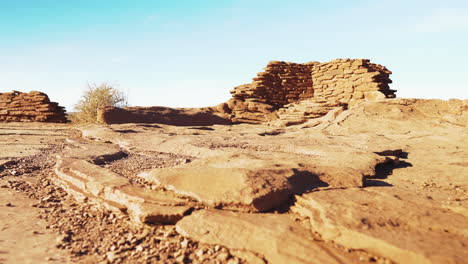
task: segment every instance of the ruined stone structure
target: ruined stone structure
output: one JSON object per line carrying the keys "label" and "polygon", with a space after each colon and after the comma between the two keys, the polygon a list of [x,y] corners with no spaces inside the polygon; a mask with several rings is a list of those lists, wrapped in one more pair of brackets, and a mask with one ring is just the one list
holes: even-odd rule
{"label": "ruined stone structure", "polygon": [[[187,113],[186,109],[162,110],[158,108],[140,108],[136,107],[123,109],[111,108],[102,109],[99,113],[99,121],[107,124],[118,123],[152,122],[178,125],[180,120],[191,120],[197,124],[210,124],[219,117],[224,120],[229,120],[235,123],[255,123],[275,122],[281,126],[304,123],[307,119],[325,116],[330,110],[340,107],[344,109],[358,102],[376,100],[395,97],[395,90],[391,90],[389,86],[391,72],[384,66],[372,63],[367,59],[338,59],[327,63],[311,62],[302,64],[279,61],[272,61],[266,66],[265,71],[257,74],[252,83],[238,86],[231,91],[233,97],[228,101],[217,106],[198,110],[192,109]],[[202,110],[203,115],[193,114]],[[208,123],[203,120],[210,116]]]}
{"label": "ruined stone structure", "polygon": [[[300,113],[305,112],[311,116],[320,116],[326,114],[325,109],[330,107],[347,106],[363,100],[376,100],[395,97],[395,91],[389,88],[391,71],[381,65],[370,63],[369,59],[338,59],[327,63],[311,62],[302,64],[279,61],[272,61],[266,66],[265,71],[257,74],[252,83],[235,87],[232,92],[233,98],[220,108],[225,109],[231,114],[231,119],[235,122],[260,123],[277,119],[279,114],[286,112],[284,108],[289,108],[292,104],[304,101],[310,102],[301,104],[313,107],[299,108],[294,108],[292,112]],[[274,115],[270,115],[276,110],[280,110]]]}
{"label": "ruined stone structure", "polygon": [[33,91],[29,93],[24,93],[16,91],[8,93],[0,93],[0,121],[23,122],[66,122],[67,120],[64,107],[59,106],[58,103],[51,102],[46,94],[41,92]]}

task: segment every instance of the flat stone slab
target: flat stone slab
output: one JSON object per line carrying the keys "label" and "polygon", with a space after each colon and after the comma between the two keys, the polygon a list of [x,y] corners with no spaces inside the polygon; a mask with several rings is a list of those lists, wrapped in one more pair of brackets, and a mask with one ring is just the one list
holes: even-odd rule
{"label": "flat stone slab", "polygon": [[193,213],[192,215],[185,217],[177,223],[176,230],[181,234],[195,240],[205,243],[214,244],[219,244],[234,249],[251,251],[264,256],[268,263],[346,263],[340,255],[329,249],[323,247],[313,240],[310,231],[302,227],[287,215],[238,213],[229,211],[219,210],[201,210]]}
{"label": "flat stone slab", "polygon": [[439,207],[429,199],[423,199],[412,192],[386,187],[375,187],[362,189],[352,188],[341,190],[328,190],[309,193],[297,197],[297,203],[292,207],[292,211],[309,218],[312,229],[320,234],[324,239],[334,241],[349,248],[362,249],[388,258],[399,263],[464,263],[468,257],[468,218],[462,214]]}
{"label": "flat stone slab", "polygon": [[233,209],[247,212],[252,211],[257,212],[266,211],[284,204],[295,194],[300,194],[321,187],[333,187],[337,188],[362,186],[364,174],[374,174],[375,165],[385,160],[384,157],[368,155],[372,158],[360,162],[357,169],[347,165],[339,168],[323,165],[318,161],[316,165],[306,158],[296,155],[287,155],[279,153],[272,153],[268,155],[238,153],[240,154],[229,154],[201,159],[177,167],[156,169],[138,174],[147,181],[162,186],[179,194],[191,197],[213,208]]}
{"label": "flat stone slab", "polygon": [[203,203],[212,207],[234,208],[244,211],[265,211],[280,205],[286,201],[292,193],[288,178],[293,177],[295,173],[293,165],[280,162],[274,163],[245,155],[226,155],[198,160],[180,167],[157,169],[139,174],[147,181],[161,185],[179,194],[191,197]]}
{"label": "flat stone slab", "polygon": [[57,157],[57,163],[55,167],[55,182],[61,186],[69,193],[79,200],[89,200],[110,209],[114,210],[127,212],[135,221],[143,223],[166,223],[173,224],[183,217],[186,212],[191,209],[190,203],[184,200],[169,194],[138,187],[132,185],[128,179],[101,167],[84,160],[66,157],[59,154]]}

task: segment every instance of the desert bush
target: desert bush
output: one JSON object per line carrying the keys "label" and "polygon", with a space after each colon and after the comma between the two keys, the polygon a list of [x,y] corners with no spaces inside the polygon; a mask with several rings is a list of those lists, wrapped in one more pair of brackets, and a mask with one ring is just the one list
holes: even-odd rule
{"label": "desert bush", "polygon": [[108,84],[104,83],[99,86],[95,84],[88,84],[88,86],[78,103],[74,107],[75,112],[69,117],[72,122],[79,123],[97,123],[97,109],[101,107],[108,106],[113,106],[120,107],[127,106],[127,97],[121,91]]}

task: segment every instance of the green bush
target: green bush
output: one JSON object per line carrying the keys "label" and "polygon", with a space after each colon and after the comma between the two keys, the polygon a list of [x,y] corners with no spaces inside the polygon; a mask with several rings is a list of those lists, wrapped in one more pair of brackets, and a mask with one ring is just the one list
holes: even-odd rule
{"label": "green bush", "polygon": [[122,107],[127,106],[127,98],[122,92],[110,85],[104,83],[100,85],[89,84],[82,97],[78,103],[74,107],[75,113],[71,114],[69,118],[70,118],[72,122],[85,124],[86,123],[97,123],[97,109],[101,107],[107,106],[111,106]]}

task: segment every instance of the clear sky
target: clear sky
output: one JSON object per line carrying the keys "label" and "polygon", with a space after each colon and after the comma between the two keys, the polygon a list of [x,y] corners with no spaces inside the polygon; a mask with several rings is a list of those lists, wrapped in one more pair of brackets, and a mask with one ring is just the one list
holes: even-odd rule
{"label": "clear sky", "polygon": [[161,1],[155,0],[0,0],[0,92],[38,90],[48,93],[50,97],[71,111],[88,83],[111,83],[129,95],[129,104],[145,106],[159,105],[177,107],[206,106],[219,104],[230,97],[229,91],[235,86],[247,83],[271,60],[281,60],[294,62],[327,61],[337,58],[369,58],[372,62],[386,65],[392,72],[392,89],[398,89],[398,97],[439,98],[468,98],[468,0],[438,0],[322,0],[184,0]]}

